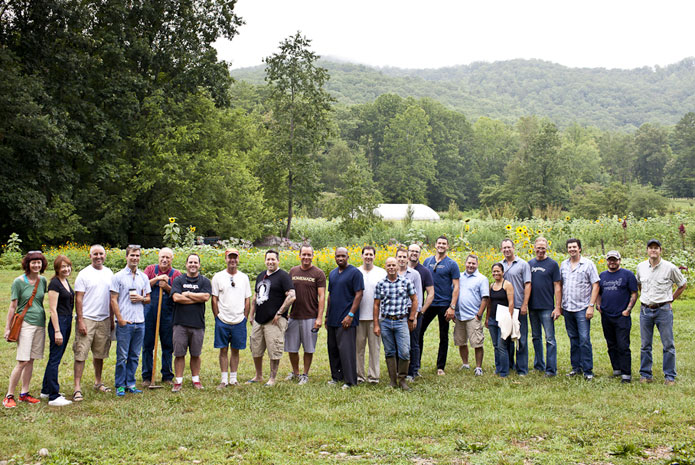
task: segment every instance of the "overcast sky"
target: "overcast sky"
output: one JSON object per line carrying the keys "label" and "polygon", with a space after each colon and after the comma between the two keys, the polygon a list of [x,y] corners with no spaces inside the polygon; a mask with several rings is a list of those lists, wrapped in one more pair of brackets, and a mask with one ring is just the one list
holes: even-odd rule
{"label": "overcast sky", "polygon": [[695,39],[693,35],[695,4],[692,0],[633,1],[615,0],[588,0],[584,1],[544,0],[411,1],[407,0],[238,0],[236,11],[246,22],[233,41],[218,41],[219,58],[231,62],[233,68],[260,65],[263,58],[276,52],[279,42],[299,30],[312,41],[312,50],[321,55],[369,65],[414,68],[433,68],[465,64],[477,61],[494,61],[518,58],[536,58],[574,67],[630,68],[670,64],[695,55]]}

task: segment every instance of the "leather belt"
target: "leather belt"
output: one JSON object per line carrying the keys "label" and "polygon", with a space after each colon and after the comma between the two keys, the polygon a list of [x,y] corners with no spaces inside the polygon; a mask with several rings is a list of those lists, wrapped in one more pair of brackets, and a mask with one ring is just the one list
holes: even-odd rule
{"label": "leather belt", "polygon": [[646,305],[644,306],[650,309],[655,309],[660,308],[668,304],[669,304],[669,302],[665,302],[663,303],[648,305]]}
{"label": "leather belt", "polygon": [[388,315],[384,315],[384,319],[395,320],[400,320],[407,317],[408,315],[406,314],[398,316]]}

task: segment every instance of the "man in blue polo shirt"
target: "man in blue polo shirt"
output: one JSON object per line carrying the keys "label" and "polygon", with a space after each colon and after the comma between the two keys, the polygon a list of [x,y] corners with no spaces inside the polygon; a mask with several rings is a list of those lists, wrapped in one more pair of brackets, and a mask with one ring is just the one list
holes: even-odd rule
{"label": "man in blue polo shirt", "polygon": [[349,257],[347,248],[339,247],[335,252],[336,268],[330,272],[329,279],[326,321],[328,353],[332,379],[329,383],[336,384],[340,381],[344,382],[343,390],[357,384],[356,355],[356,327],[359,321],[359,310],[364,288],[363,274],[355,267],[348,264]]}
{"label": "man in blue polo shirt", "polygon": [[489,283],[487,278],[478,271],[478,257],[472,254],[467,257],[465,265],[466,269],[460,279],[459,293],[455,315],[454,340],[455,345],[459,347],[459,351],[462,361],[462,368],[470,368],[468,361],[468,341],[475,350],[476,367],[474,372],[476,376],[483,376],[482,364],[484,353],[483,345],[484,337],[482,319],[489,297]]}
{"label": "man in blue polo shirt", "polygon": [[435,317],[438,318],[439,328],[439,347],[437,359],[437,375],[444,375],[448,348],[448,334],[449,322],[453,319],[459,293],[459,285],[460,271],[457,263],[447,255],[448,249],[448,239],[444,236],[440,236],[435,243],[436,255],[427,258],[423,265],[431,271],[434,283],[434,300],[428,309],[424,312],[419,340],[421,349],[420,358],[424,349],[424,335],[429,325]]}
{"label": "man in blue polo shirt", "polygon": [[636,302],[638,287],[636,277],[631,271],[621,268],[620,264],[621,258],[619,251],[612,250],[607,253],[606,258],[608,269],[599,275],[599,293],[596,303],[596,308],[601,314],[601,320],[604,336],[607,342],[608,352],[613,370],[613,376],[620,376],[623,383],[631,383],[631,355],[630,346],[631,312]]}

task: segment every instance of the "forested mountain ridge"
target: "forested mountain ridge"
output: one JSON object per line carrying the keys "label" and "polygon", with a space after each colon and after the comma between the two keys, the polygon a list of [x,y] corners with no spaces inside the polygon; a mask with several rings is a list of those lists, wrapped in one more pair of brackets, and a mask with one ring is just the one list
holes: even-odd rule
{"label": "forested mountain ridge", "polygon": [[[673,125],[686,113],[695,109],[695,58],[687,58],[679,62],[665,67],[643,67],[630,70],[595,68],[572,68],[540,60],[512,60],[489,63],[481,62],[458,66],[435,69],[374,68],[369,66],[324,60],[319,63],[329,71],[331,78],[325,88],[342,104],[366,104],[385,92],[407,97],[430,97],[464,114],[472,120],[485,116],[511,123],[526,115],[536,115],[550,118],[562,128],[574,122],[603,129],[633,131],[646,122]],[[232,77],[256,84],[263,84],[264,66],[231,70]]]}

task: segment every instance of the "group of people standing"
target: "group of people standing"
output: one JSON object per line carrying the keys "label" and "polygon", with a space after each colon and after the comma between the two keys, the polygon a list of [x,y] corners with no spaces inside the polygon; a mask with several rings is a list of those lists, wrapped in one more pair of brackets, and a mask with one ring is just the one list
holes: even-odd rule
{"label": "group of people standing", "polygon": [[[599,275],[594,263],[581,255],[581,240],[567,239],[568,258],[559,264],[547,255],[548,241],[541,236],[534,241],[535,257],[527,262],[516,256],[513,240],[501,241],[502,262],[492,265],[492,284],[478,269],[478,257],[467,256],[463,273],[448,254],[449,242],[443,235],[436,240],[436,253],[420,263],[421,248],[416,244],[397,249],[396,256],[387,258],[383,269],[373,264],[377,250],[368,245],[361,249],[362,266],[350,266],[348,250],[340,246],[335,252],[336,268],[327,276],[313,264],[314,251],[308,244],[299,248],[300,264],[287,272],[281,269],[277,250],[265,251],[265,270],[256,277],[253,293],[249,277],[239,270],[239,250],[232,248],[225,250],[225,267],[210,280],[200,274],[200,257],[194,253],[187,256],[184,274],[172,267],[173,250],[161,248],[157,264],[139,270],[140,246],[126,247],[126,267],[114,274],[104,264],[106,251],[100,244],[90,247],[90,265],[78,273],[73,290],[69,282],[73,264],[63,254],[54,259],[54,277],[48,282],[42,275],[49,263],[40,251],[28,252],[21,263],[25,273],[13,281],[5,337],[9,335],[13,314],[25,313],[4,407],[16,407],[15,391],[21,380],[20,402],[39,403],[29,392],[34,360],[43,358],[46,320],[43,302],[45,293],[49,295],[49,354],[40,395],[53,407],[72,403],[60,391],[57,371],[72,332],[73,306],[75,311],[73,402],[84,400],[82,377],[88,354],[93,353],[94,389],[105,394],[113,390],[103,382],[103,361],[108,357],[112,338],[116,339],[115,395],[141,394],[136,385],[136,372],[142,356],[141,387],[155,387],[153,352],[157,343],[161,344],[161,383],[170,384],[173,392],[182,390],[186,354],[190,355],[191,387],[203,389],[200,377],[206,302],[210,300],[215,322],[214,349],[219,349],[220,389],[238,384],[239,353],[247,346],[247,324],[251,323],[249,342],[256,373],[247,383],[263,383],[263,358],[267,351],[270,371],[265,386],[275,386],[282,354],[287,351],[292,370],[285,380],[307,384],[320,328],[325,323],[332,385],[342,383],[344,390],[363,382],[380,382],[380,352],[382,343],[391,386],[409,390],[409,383],[419,376],[424,334],[436,317],[440,331],[436,367],[438,375],[445,375],[450,321],[454,321],[454,343],[459,349],[463,370],[470,369],[468,344],[474,349],[475,375],[482,375],[484,327],[488,328],[494,350],[495,374],[506,378],[512,369],[520,376],[528,375],[528,321],[535,352],[533,368],[549,377],[557,375],[557,347],[554,322],[562,315],[570,342],[570,375],[594,379],[590,325],[595,309],[599,311],[614,375],[626,383],[631,381],[630,335],[633,309],[640,293],[640,382],[652,382],[652,344],[654,325],[659,331],[663,346],[663,368],[666,384],[673,384],[676,378],[672,304],[684,290],[687,282],[676,266],[661,258],[661,243],[654,238],[647,243],[648,259],[637,266],[636,274],[622,267],[618,250],[606,253],[607,270]],[[303,365],[300,370],[299,349],[303,349]]]}

